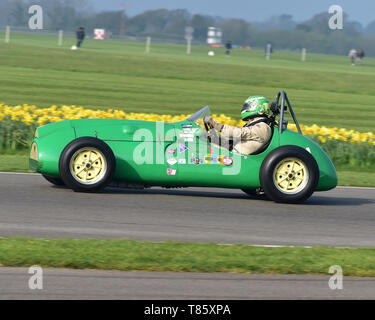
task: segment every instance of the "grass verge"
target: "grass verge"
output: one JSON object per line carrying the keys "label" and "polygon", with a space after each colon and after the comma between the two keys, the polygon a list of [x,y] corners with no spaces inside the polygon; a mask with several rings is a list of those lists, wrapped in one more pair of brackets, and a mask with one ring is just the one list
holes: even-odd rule
{"label": "grass verge", "polygon": [[338,173],[338,184],[341,186],[348,186],[369,187],[375,187],[375,172],[357,171],[343,171],[339,170]]}
{"label": "grass verge", "polygon": [[[372,187],[375,187],[375,172],[363,171],[352,171],[347,167],[342,170],[338,170],[339,185],[344,186]],[[0,172],[29,172],[28,161],[28,156],[23,154],[7,155],[0,155]]]}
{"label": "grass verge", "polygon": [[317,124],[321,126],[355,129],[364,132],[371,131],[375,120],[373,80],[375,73],[375,59],[366,57],[364,65],[353,68],[346,57],[323,55],[309,55],[308,61],[302,63],[299,53],[275,52],[270,61],[265,61],[263,50],[234,50],[230,59],[226,58],[224,48],[216,49],[216,57],[208,57],[207,52],[213,49],[206,46],[194,46],[192,55],[186,55],[186,48],[182,45],[153,44],[150,54],[144,54],[144,43],[120,41],[109,41],[99,42],[88,38],[81,50],[72,52],[69,48],[74,42],[73,38],[65,38],[63,47],[57,47],[56,37],[27,34],[14,34],[10,44],[0,43],[0,83],[1,101],[10,105],[34,104],[40,107],[55,105],[81,105],[87,108],[121,109],[127,112],[138,112],[170,114],[192,113],[209,104],[212,112],[216,114],[224,113],[229,116],[237,118],[244,100],[250,95],[261,94],[272,100],[279,89],[285,89],[288,93],[299,122],[308,125]]}
{"label": "grass verge", "polygon": [[0,172],[27,172],[29,171],[29,167],[28,156],[23,153],[19,153],[21,154],[14,154],[10,155],[6,154],[4,155],[0,154]]}
{"label": "grass verge", "polygon": [[295,274],[327,274],[330,266],[339,264],[343,269],[344,275],[351,276],[375,276],[375,248],[343,248],[321,247],[306,248],[302,247],[289,247],[269,248],[244,245],[221,245],[208,243],[156,242],[145,242],[125,239],[117,240],[71,239],[2,238],[0,242],[0,265],[11,267],[27,267],[33,265],[39,265],[43,267],[58,268],[97,269],[132,271],[204,272],[264,273]]}

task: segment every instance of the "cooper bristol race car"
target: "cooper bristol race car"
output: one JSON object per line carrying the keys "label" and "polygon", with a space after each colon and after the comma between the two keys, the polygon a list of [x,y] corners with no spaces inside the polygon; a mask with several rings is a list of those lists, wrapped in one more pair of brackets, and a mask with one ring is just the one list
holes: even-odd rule
{"label": "cooper bristol race car", "polygon": [[[256,196],[263,193],[269,198],[277,202],[296,203],[308,199],[314,191],[327,191],[337,186],[337,176],[335,168],[328,156],[317,144],[303,135],[285,91],[280,91],[271,106],[272,114],[270,124],[273,133],[271,138],[265,146],[254,154],[246,155],[235,152],[230,142],[223,147],[220,134],[203,122],[204,117],[210,115],[209,106],[205,107],[184,121],[173,123],[112,119],[86,119],[62,121],[37,128],[31,146],[29,163],[32,170],[41,173],[51,184],[64,185],[76,191],[87,192],[98,191],[108,186],[139,188],[156,186],[169,187],[206,187],[237,188],[252,196]],[[284,117],[289,111],[299,133],[287,129],[288,122]]]}

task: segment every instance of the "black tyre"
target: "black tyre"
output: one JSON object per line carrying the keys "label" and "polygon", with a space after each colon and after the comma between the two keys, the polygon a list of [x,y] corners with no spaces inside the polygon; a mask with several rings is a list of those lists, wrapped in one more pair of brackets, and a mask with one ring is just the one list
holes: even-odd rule
{"label": "black tyre", "polygon": [[59,166],[60,174],[63,182],[70,188],[76,191],[88,192],[93,191],[99,191],[108,185],[112,180],[115,170],[116,163],[114,155],[109,146],[104,142],[96,138],[88,137],[83,137],[73,141],[65,147],[60,157]]}
{"label": "black tyre", "polygon": [[302,202],[309,198],[315,190],[319,179],[319,171],[317,163],[311,154],[301,147],[293,146],[282,146],[269,153],[262,164],[260,172],[260,179],[262,187],[267,197],[277,202],[292,203],[297,203]]}
{"label": "black tyre", "polygon": [[61,178],[54,177],[46,175],[42,175],[47,181],[54,185],[59,186],[65,186],[65,185]]}

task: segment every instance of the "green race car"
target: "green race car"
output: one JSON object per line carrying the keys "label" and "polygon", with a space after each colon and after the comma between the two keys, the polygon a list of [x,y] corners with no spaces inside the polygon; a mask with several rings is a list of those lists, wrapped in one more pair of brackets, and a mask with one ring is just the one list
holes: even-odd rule
{"label": "green race car", "polygon": [[[224,144],[219,134],[203,122],[203,118],[210,115],[209,107],[205,107],[184,121],[175,123],[169,123],[129,120],[105,119],[86,119],[62,121],[37,128],[31,147],[29,160],[31,169],[42,174],[47,180],[56,185],[64,185],[76,191],[98,191],[107,186],[142,188],[156,186],[169,187],[212,187],[241,189],[249,195],[265,194],[268,198],[278,202],[296,203],[306,200],[315,191],[327,191],[337,186],[337,176],[335,168],[326,153],[313,141],[302,135],[298,122],[285,92],[280,91],[271,106],[272,115],[270,124],[273,132],[272,137],[268,143],[254,154],[246,155],[234,152],[230,141]],[[287,129],[287,122],[283,117],[288,110],[291,114],[299,133]]]}

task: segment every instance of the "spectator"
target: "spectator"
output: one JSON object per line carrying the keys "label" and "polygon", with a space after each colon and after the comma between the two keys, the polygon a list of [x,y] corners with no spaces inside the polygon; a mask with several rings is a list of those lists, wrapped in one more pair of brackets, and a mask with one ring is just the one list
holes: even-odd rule
{"label": "spectator", "polygon": [[358,64],[361,64],[361,62],[365,55],[364,50],[361,48],[360,47],[357,51],[357,60]]}
{"label": "spectator", "polygon": [[355,66],[355,60],[357,56],[357,50],[353,48],[353,50],[352,48],[349,52],[349,57],[351,60],[352,66]]}
{"label": "spectator", "polygon": [[228,40],[225,45],[226,51],[226,56],[230,57],[228,56],[230,56],[230,52],[232,48],[232,42]]}
{"label": "spectator", "polygon": [[81,27],[77,30],[76,34],[77,40],[77,47],[80,48],[84,40],[85,36],[85,29],[82,27]]}

